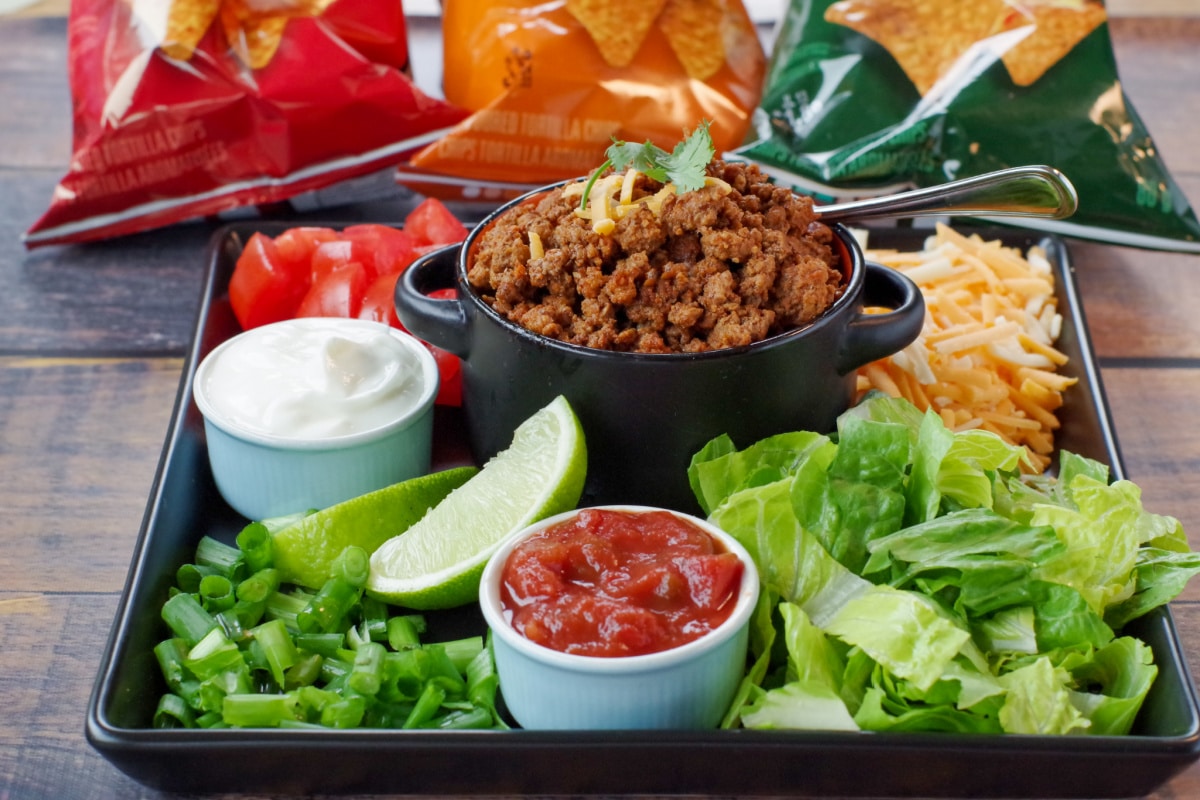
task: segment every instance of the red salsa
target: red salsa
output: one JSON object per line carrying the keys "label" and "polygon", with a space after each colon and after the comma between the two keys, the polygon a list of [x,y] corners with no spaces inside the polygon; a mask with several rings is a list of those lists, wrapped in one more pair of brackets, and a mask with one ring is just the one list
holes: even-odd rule
{"label": "red salsa", "polygon": [[639,655],[670,649],[690,641],[719,626],[733,611],[744,568],[738,556],[725,550],[705,530],[666,511],[640,512],[588,509],[525,540],[508,557],[501,575],[501,604],[514,629],[533,642],[565,653],[606,657]]}

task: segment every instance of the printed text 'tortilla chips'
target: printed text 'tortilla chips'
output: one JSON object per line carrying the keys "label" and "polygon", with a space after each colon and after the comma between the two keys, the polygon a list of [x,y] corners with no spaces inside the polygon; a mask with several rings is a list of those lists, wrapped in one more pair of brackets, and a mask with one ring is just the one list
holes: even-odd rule
{"label": "printed text 'tortilla chips'", "polygon": [[652,25],[658,17],[667,0],[566,0],[567,9],[586,29],[607,63],[614,67],[626,67],[632,62]]}

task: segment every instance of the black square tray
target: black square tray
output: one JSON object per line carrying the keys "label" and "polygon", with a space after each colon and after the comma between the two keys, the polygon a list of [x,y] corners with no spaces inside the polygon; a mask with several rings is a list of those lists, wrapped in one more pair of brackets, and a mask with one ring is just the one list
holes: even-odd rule
{"label": "black square tray", "polygon": [[[91,745],[127,775],[151,787],[192,792],[454,794],[678,794],[798,796],[1063,797],[1117,798],[1146,795],[1200,757],[1200,708],[1169,609],[1158,609],[1127,629],[1152,647],[1160,673],[1129,736],[1072,737],[786,731],[643,732],[203,730],[154,730],[149,725],[164,685],[151,649],[165,632],[158,613],[177,567],[189,559],[203,533],[229,542],[246,522],[226,506],[214,487],[206,457],[201,417],[191,398],[192,375],[205,353],[239,330],[228,304],[226,286],[243,242],[254,230],[276,235],[284,226],[248,222],[224,227],[211,243],[203,296],[168,435],[114,625],[87,711],[86,736]],[[1071,357],[1065,371],[1080,378],[1060,412],[1059,447],[1108,463],[1116,477],[1124,477],[1120,455],[1091,347],[1068,250],[1059,239],[1007,229],[983,229],[980,234],[1023,248],[1040,243],[1053,262],[1064,326],[1058,346]],[[435,469],[471,461],[457,411],[439,407],[435,422]],[[457,636],[486,630],[476,607],[429,615],[433,636]],[[928,231],[889,228],[870,231],[872,247],[919,248]]]}

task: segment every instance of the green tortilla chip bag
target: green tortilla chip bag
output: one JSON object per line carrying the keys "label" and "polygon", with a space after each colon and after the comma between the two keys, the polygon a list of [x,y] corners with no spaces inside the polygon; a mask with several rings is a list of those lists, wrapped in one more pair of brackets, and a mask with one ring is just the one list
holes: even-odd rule
{"label": "green tortilla chip bag", "polygon": [[1161,159],[1147,129],[1124,94],[1118,78],[1104,5],[1092,0],[791,0],[779,27],[763,93],[748,142],[731,155],[757,163],[779,181],[820,197],[868,196],[927,186],[1011,166],[1048,163],[1064,172],[1079,192],[1080,210],[1068,221],[1021,220],[1019,225],[1075,237],[1144,248],[1200,252],[1200,222]]}

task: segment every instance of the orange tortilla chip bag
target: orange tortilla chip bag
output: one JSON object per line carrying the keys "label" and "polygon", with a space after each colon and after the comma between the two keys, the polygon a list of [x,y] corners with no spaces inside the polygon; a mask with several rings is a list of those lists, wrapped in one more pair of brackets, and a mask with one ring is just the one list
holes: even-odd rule
{"label": "orange tortilla chip bag", "polygon": [[472,114],[442,138],[420,151],[399,174],[399,181],[448,198],[472,197],[486,191],[485,200],[514,195],[530,187],[581,175],[595,168],[614,137],[626,141],[652,141],[667,150],[702,120],[708,120],[718,152],[734,148],[743,141],[760,94],[766,61],[758,35],[741,0],[569,0],[549,4],[532,0],[445,0],[443,7],[444,91],[447,100]]}

